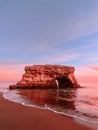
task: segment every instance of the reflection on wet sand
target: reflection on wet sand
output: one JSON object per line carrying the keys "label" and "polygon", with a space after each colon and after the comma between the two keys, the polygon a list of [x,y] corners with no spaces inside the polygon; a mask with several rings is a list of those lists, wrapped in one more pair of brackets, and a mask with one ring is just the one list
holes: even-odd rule
{"label": "reflection on wet sand", "polygon": [[28,101],[29,101],[30,104],[36,105],[42,107],[46,106],[54,108],[58,108],[68,110],[66,109],[70,110],[74,110],[76,109],[75,106],[75,90],[73,89],[55,90],[57,89],[53,90],[49,89],[47,90],[36,89],[32,90],[22,90],[20,91],[20,95],[26,99]]}

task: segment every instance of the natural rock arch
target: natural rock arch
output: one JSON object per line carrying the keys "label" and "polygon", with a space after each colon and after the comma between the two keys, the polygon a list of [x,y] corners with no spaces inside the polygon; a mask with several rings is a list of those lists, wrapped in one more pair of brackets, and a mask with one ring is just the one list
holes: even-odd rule
{"label": "natural rock arch", "polygon": [[76,79],[75,80],[74,71],[75,70],[74,67],[67,66],[55,65],[34,65],[32,66],[26,66],[25,69],[25,74],[23,74],[22,78],[16,85],[12,85],[8,88],[13,89],[17,89],[15,88],[20,89],[20,88],[23,89],[32,89],[30,88],[34,89],[37,88],[35,89],[42,88],[46,89],[49,88],[58,88],[75,87],[75,88],[80,86],[79,85]]}

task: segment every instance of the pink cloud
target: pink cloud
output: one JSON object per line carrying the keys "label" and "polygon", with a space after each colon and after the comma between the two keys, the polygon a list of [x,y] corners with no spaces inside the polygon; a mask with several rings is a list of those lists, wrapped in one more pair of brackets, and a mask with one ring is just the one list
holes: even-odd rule
{"label": "pink cloud", "polygon": [[98,87],[98,67],[96,66],[83,66],[85,67],[81,67],[77,68],[77,69],[75,73],[77,79],[80,84],[80,85],[85,86],[89,85],[90,86],[96,86],[97,85]]}
{"label": "pink cloud", "polygon": [[98,66],[90,66],[90,68],[96,71],[98,71]]}
{"label": "pink cloud", "polygon": [[80,55],[77,53],[73,53],[75,54],[64,55],[56,56],[49,58],[51,57],[45,57],[44,56],[43,61],[48,62],[62,62],[71,60],[76,58]]}
{"label": "pink cloud", "polygon": [[87,61],[98,61],[98,57],[94,57],[94,58],[87,59]]}
{"label": "pink cloud", "polygon": [[24,69],[25,65],[24,64],[16,65],[2,65],[4,64],[0,65],[0,82],[15,82],[20,80],[21,79],[21,75],[24,73]]}

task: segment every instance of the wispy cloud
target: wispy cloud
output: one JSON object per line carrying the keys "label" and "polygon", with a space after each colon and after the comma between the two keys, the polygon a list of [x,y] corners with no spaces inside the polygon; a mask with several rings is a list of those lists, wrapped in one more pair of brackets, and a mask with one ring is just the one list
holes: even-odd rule
{"label": "wispy cloud", "polygon": [[87,61],[98,61],[98,57],[94,57],[92,58],[88,58]]}
{"label": "wispy cloud", "polygon": [[71,54],[63,54],[55,55],[51,55],[47,56],[49,55],[43,56],[41,56],[37,58],[35,63],[47,63],[45,64],[49,63],[51,64],[54,63],[54,64],[59,63],[59,64],[63,62],[70,61],[79,57],[79,54],[77,53],[73,53]]}
{"label": "wispy cloud", "polygon": [[[89,66],[89,68],[94,69],[92,70],[98,71],[98,66],[96,65],[94,66]],[[98,73],[98,72],[97,71],[97,73]]]}
{"label": "wispy cloud", "polygon": [[87,85],[92,86],[93,86],[97,85],[98,87],[98,66],[84,66],[77,68],[75,73],[78,80],[82,86],[89,86]]}
{"label": "wispy cloud", "polygon": [[69,54],[66,55],[62,55],[57,57],[50,58],[50,61],[53,62],[62,62],[69,61],[75,59],[80,55],[78,54],[74,54],[76,53],[72,54],[67,55]]}
{"label": "wispy cloud", "polygon": [[24,69],[25,65],[22,64],[18,65],[7,65],[4,64],[0,65],[0,82],[16,82],[20,80],[23,73],[24,73]]}

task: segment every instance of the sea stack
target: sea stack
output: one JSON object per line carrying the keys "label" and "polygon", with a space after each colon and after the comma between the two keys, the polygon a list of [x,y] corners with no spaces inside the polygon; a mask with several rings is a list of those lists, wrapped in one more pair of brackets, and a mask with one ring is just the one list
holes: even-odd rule
{"label": "sea stack", "polygon": [[80,87],[80,86],[77,81],[74,75],[75,68],[70,66],[54,65],[34,65],[30,66],[26,66],[25,69],[25,74],[23,74],[22,79],[15,85],[11,85],[10,84],[9,89],[47,89],[51,88],[55,89],[64,88],[76,88]]}

